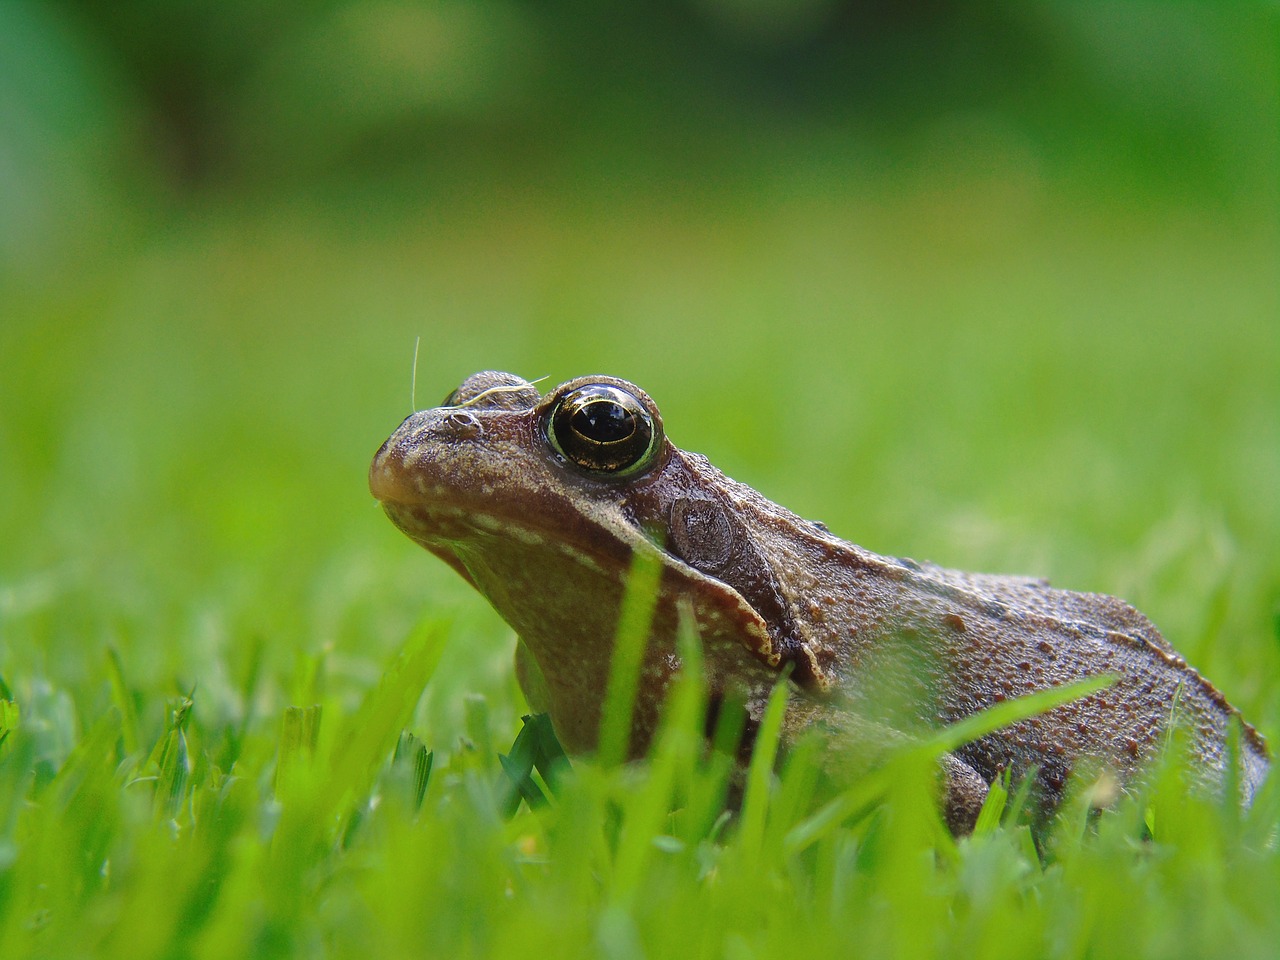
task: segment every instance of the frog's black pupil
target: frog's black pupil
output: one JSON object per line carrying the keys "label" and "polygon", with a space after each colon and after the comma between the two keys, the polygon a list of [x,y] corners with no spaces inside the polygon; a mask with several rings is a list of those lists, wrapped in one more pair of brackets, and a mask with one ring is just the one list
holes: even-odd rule
{"label": "frog's black pupil", "polygon": [[622,441],[634,434],[636,427],[634,416],[617,403],[607,400],[595,400],[583,406],[574,412],[571,420],[572,428],[582,436],[598,443],[609,443]]}

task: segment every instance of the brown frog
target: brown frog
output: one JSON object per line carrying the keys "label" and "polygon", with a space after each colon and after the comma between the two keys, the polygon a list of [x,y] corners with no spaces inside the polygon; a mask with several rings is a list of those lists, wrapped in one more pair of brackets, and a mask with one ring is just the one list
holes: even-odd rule
{"label": "brown frog", "polygon": [[532,383],[490,370],[466,379],[440,407],[411,414],[377,452],[370,470],[370,488],[396,526],[451,566],[486,597],[518,634],[517,672],[532,707],[547,712],[569,751],[590,753],[596,744],[619,607],[635,551],[649,552],[661,561],[660,587],[631,730],[630,755],[645,752],[668,687],[680,667],[675,641],[680,609],[691,610],[702,642],[712,704],[729,695],[744,701],[751,730],[781,670],[789,669],[792,689],[783,732],[784,746],[815,725],[846,741],[876,730],[936,729],[1006,699],[1106,673],[1117,677],[1112,686],[969,743],[945,759],[945,817],[958,833],[969,829],[992,780],[1003,771],[1035,774],[1042,811],[1055,808],[1068,775],[1080,762],[1108,767],[1123,785],[1162,749],[1172,716],[1187,731],[1196,774],[1207,785],[1221,784],[1228,761],[1229,729],[1239,720],[1240,792],[1248,803],[1267,773],[1266,743],[1213,686],[1183,660],[1144,615],[1115,597],[1053,589],[1043,580],[966,573],[872,553],[777,505],[667,440],[658,409],[646,393],[624,380],[599,375],[569,381],[542,397]]}

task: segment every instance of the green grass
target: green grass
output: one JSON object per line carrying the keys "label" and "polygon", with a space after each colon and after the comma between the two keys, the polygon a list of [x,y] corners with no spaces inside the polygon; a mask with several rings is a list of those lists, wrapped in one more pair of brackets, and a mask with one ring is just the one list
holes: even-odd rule
{"label": "green grass", "polygon": [[977,836],[956,844],[941,827],[930,797],[928,759],[909,752],[843,796],[816,793],[812,757],[800,750],[776,778],[757,765],[738,820],[720,817],[727,761],[700,753],[697,677],[680,687],[653,758],[641,767],[576,762],[568,774],[537,730],[523,736],[508,631],[454,574],[396,533],[369,500],[363,475],[372,452],[408,409],[413,338],[422,335],[417,400],[434,403],[467,374],[487,366],[559,380],[594,371],[630,377],[656,397],[672,438],[785,504],[872,548],[974,569],[1045,574],[1062,586],[1119,593],[1134,602],[1268,734],[1280,731],[1280,345],[1273,228],[1206,208],[1124,209],[1023,182],[855,190],[792,167],[775,178],[682,196],[640,190],[625,203],[529,189],[408,206],[395,216],[363,217],[361,204],[216,208],[163,227],[122,228],[119,246],[6,293],[0,329],[0,673],[5,683],[0,750],[0,957],[451,956],[888,956],[1059,957],[1272,956],[1280,935],[1280,793],[1273,782],[1246,815],[1184,795],[1173,763],[1148,790],[1095,820],[1074,804],[1034,847],[1028,830],[992,807]]}

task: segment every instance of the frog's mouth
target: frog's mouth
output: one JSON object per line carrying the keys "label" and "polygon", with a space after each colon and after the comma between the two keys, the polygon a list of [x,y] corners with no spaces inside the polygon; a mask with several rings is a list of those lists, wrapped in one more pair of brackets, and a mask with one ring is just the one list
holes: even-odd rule
{"label": "frog's mouth", "polygon": [[369,474],[370,489],[390,519],[404,534],[458,568],[457,548],[485,541],[503,540],[522,548],[557,550],[595,572],[627,569],[633,549],[649,545],[642,532],[601,503],[594,506],[591,520],[585,519],[582,506],[548,484],[529,483],[513,490],[502,475],[460,468],[423,470],[425,456],[409,463],[394,434],[376,455]]}
{"label": "frog's mouth", "polygon": [[[501,514],[494,510],[427,501],[420,497],[412,502],[384,500],[381,505],[391,522],[411,539],[448,563],[475,587],[474,578],[468,573],[460,557],[467,544],[475,544],[479,541],[507,541],[514,547],[538,550],[553,550],[568,557],[585,570],[597,576],[621,576],[627,571],[635,540],[643,539],[638,532],[631,539],[619,536],[594,536],[590,546],[561,529],[554,531],[536,521],[536,514],[525,514],[517,518]],[[669,562],[680,564],[674,557]]]}

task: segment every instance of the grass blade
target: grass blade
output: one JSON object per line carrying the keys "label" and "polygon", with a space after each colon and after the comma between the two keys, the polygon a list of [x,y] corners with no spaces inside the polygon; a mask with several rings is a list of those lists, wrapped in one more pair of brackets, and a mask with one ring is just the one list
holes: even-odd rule
{"label": "grass blade", "polygon": [[602,767],[610,768],[624,761],[629,755],[632,719],[640,672],[658,594],[662,567],[661,559],[656,551],[638,550],[634,554],[623,599],[610,667],[609,683],[603,707],[597,758]]}

